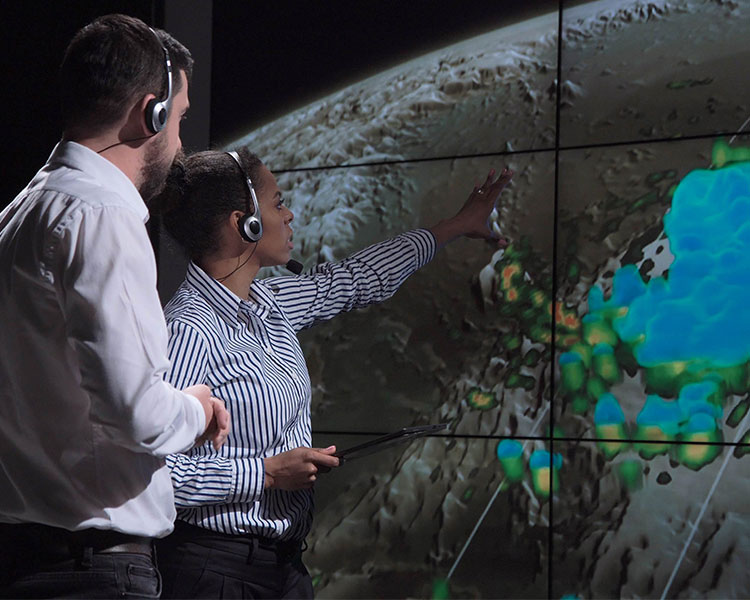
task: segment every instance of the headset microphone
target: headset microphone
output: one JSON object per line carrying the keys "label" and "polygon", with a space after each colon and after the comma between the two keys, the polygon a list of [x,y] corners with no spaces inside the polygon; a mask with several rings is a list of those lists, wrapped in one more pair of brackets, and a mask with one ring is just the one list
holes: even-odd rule
{"label": "headset microphone", "polygon": [[296,275],[298,275],[302,272],[303,268],[303,264],[295,260],[291,259],[286,264],[286,268],[290,271]]}

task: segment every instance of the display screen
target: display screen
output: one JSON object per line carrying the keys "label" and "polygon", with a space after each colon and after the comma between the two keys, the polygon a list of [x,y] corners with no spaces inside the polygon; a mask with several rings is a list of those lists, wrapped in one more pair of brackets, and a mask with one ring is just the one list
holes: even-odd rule
{"label": "display screen", "polygon": [[[234,84],[237,95],[250,94],[233,71],[215,73],[214,114],[221,113],[221,147],[247,146],[273,170],[294,215],[295,255],[308,269],[321,262],[341,260],[361,248],[414,227],[430,226],[455,213],[490,168],[510,167],[516,172],[492,216],[493,225],[511,241],[506,248],[477,240],[458,240],[442,250],[386,303],[342,315],[299,334],[314,388],[312,410],[315,445],[348,447],[402,427],[448,422],[447,432],[349,462],[318,480],[316,515],[304,558],[319,598],[610,598],[748,597],[750,549],[750,311],[745,307],[750,277],[750,135],[742,135],[749,123],[750,2],[698,0],[604,1],[545,5],[493,17],[492,27],[386,64],[377,74],[369,71],[263,122],[229,132],[227,122],[250,123],[253,117],[216,102]],[[238,54],[236,38],[219,35],[223,20],[241,20],[230,4],[214,14],[214,48]]]}

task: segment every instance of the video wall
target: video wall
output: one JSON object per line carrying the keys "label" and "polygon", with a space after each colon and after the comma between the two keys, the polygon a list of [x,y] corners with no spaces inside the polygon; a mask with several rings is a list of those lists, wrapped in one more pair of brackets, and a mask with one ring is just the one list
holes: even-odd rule
{"label": "video wall", "polygon": [[[366,245],[453,215],[490,168],[511,167],[516,173],[491,219],[511,243],[506,249],[477,240],[460,240],[443,249],[387,303],[337,317],[300,334],[313,384],[313,425],[315,445],[345,447],[406,426],[448,422],[447,432],[350,462],[320,478],[316,486],[317,510],[305,557],[318,598],[741,598],[750,596],[750,322],[750,133],[750,40],[750,0],[601,0],[593,2],[536,3],[489,30],[389,66],[254,128],[220,139],[222,147],[248,146],[274,172],[294,215],[296,257],[309,269],[319,262],[340,260]],[[214,11],[214,48],[239,42],[217,34],[235,15],[231,6]]]}

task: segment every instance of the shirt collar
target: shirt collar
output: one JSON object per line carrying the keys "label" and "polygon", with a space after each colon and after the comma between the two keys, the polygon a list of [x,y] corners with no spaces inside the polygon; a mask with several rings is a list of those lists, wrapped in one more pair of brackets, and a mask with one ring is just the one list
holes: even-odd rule
{"label": "shirt collar", "polygon": [[254,279],[249,290],[249,298],[253,305],[266,312],[263,318],[270,312],[277,310],[277,305],[273,293],[263,281],[261,280]]}
{"label": "shirt collar", "polygon": [[273,311],[277,310],[273,294],[262,281],[254,280],[251,285],[249,292],[249,300],[243,300],[204,271],[197,265],[191,261],[188,266],[186,277],[186,282],[200,292],[220,317],[225,320],[228,324],[233,325],[237,323],[239,313],[242,311],[254,314],[264,320]]}
{"label": "shirt collar", "polygon": [[144,223],[148,221],[149,215],[148,209],[140,194],[130,178],[113,163],[85,146],[71,141],[61,141],[56,145],[47,161],[51,165],[62,165],[73,169],[82,171],[95,178],[100,185],[116,193],[124,200],[125,204],[137,213]]}

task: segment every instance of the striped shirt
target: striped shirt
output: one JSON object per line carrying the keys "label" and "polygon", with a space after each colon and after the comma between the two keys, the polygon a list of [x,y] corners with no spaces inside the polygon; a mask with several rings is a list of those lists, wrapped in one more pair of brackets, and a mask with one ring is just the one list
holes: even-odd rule
{"label": "striped shirt", "polygon": [[264,458],[302,446],[311,446],[310,379],[296,332],[342,313],[388,299],[411,274],[431,260],[436,248],[434,236],[428,230],[414,230],[367,248],[338,263],[323,263],[307,274],[252,281],[248,300],[243,300],[191,262],[185,280],[165,309],[168,328],[171,368],[165,378],[178,388],[200,383],[210,385],[214,395],[224,400],[232,417],[232,430],[226,443],[217,453],[209,443],[185,453],[168,456],[179,519],[212,530],[230,534],[252,534],[287,540],[302,540],[311,527],[313,501],[312,490],[288,491],[274,489],[264,490]]}

